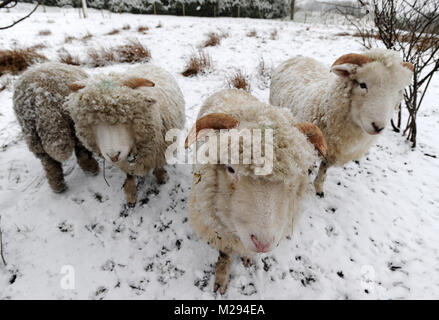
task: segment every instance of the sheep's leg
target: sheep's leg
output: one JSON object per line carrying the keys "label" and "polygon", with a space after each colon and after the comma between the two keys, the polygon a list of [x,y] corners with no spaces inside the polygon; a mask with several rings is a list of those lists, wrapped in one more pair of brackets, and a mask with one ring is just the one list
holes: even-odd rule
{"label": "sheep's leg", "polygon": [[61,163],[55,160],[45,153],[41,153],[36,155],[41,161],[46,173],[46,175],[49,185],[53,191],[53,192],[57,193],[61,193],[67,189],[67,185],[65,184],[63,172],[62,165]]}
{"label": "sheep's leg", "polygon": [[75,141],[75,153],[77,160],[77,162],[82,169],[86,172],[96,175],[99,171],[99,167],[98,163],[93,157],[92,152],[91,152],[85,148],[81,142],[77,139]]}
{"label": "sheep's leg", "polygon": [[123,186],[126,197],[127,205],[130,207],[134,207],[136,203],[136,177],[128,174],[127,175],[125,182]]}
{"label": "sheep's leg", "polygon": [[314,181],[315,191],[316,189],[316,194],[320,197],[324,197],[323,187],[326,177],[326,172],[330,165],[329,164],[327,161],[322,161],[320,165],[318,173]]}
{"label": "sheep's leg", "polygon": [[155,168],[153,171],[154,177],[155,175],[157,182],[160,184],[165,184],[168,178],[166,170],[163,168]]}
{"label": "sheep's leg", "polygon": [[230,271],[232,263],[232,259],[231,255],[228,254],[221,251],[219,251],[218,262],[217,260],[216,269],[214,289],[214,292],[217,292],[219,288],[219,290],[220,294],[224,294],[227,288],[229,281]]}

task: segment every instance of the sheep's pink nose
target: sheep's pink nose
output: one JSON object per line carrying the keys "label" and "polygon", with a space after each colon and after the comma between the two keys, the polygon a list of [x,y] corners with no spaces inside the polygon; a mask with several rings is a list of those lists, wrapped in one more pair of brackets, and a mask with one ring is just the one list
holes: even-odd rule
{"label": "sheep's pink nose", "polygon": [[272,242],[269,242],[265,244],[263,244],[258,240],[256,236],[252,234],[251,237],[251,239],[256,248],[256,251],[260,253],[264,253],[269,251],[270,245],[271,247]]}
{"label": "sheep's pink nose", "polygon": [[118,153],[107,154],[109,158],[110,158],[112,162],[118,162],[119,160],[120,152],[116,152]]}

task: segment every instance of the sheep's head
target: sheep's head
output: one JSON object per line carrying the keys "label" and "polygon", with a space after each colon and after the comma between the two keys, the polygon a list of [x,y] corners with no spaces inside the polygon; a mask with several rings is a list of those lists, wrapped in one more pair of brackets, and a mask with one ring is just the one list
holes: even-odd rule
{"label": "sheep's head", "polygon": [[369,51],[364,54],[347,54],[342,56],[335,61],[330,70],[346,81],[350,83],[352,89],[351,98],[351,114],[353,121],[367,133],[371,135],[375,135],[381,133],[389,121],[395,108],[399,105],[403,97],[404,88],[409,85],[413,69],[413,65],[406,62],[402,62],[401,58],[394,52],[389,50],[376,50]]}
{"label": "sheep's head", "polygon": [[[216,211],[217,217],[239,238],[246,249],[257,253],[268,252],[276,247],[287,229],[291,227],[294,212],[293,208],[300,199],[306,183],[307,169],[297,173],[295,177],[287,177],[283,179],[270,179],[262,175],[249,174],[248,168],[243,164],[214,164],[217,190],[215,194],[217,206],[222,209]],[[310,155],[313,149],[306,142],[306,138],[322,155],[326,155],[326,143],[322,133],[315,125],[308,123],[295,124],[298,131],[292,128],[293,135],[292,139],[298,139],[293,144],[297,146],[297,153],[306,150]],[[215,130],[226,129],[231,129],[239,126],[240,121],[230,115],[218,113],[213,113],[200,118],[188,136],[187,146],[199,139],[198,131],[210,128]],[[305,149],[300,149],[299,144],[306,144]],[[298,165],[296,170],[301,170]],[[295,162],[291,158],[289,162]]]}
{"label": "sheep's head", "polygon": [[[83,125],[87,122],[99,153],[109,162],[116,164],[126,161],[130,161],[130,155],[134,151],[137,139],[135,127],[143,124],[136,124],[143,119],[134,113],[146,112],[149,105],[155,102],[153,100],[143,99],[144,110],[130,107],[138,101],[129,99],[138,87],[153,87],[154,83],[149,80],[141,78],[131,78],[119,83],[105,78],[102,80],[98,79],[90,84],[84,83],[75,83],[70,86],[71,93],[79,92],[80,97],[78,100],[80,104],[89,104],[84,108],[77,108],[79,114],[82,109],[81,119],[77,125]],[[75,111],[71,114],[78,116]],[[85,118],[94,120],[84,121]]]}

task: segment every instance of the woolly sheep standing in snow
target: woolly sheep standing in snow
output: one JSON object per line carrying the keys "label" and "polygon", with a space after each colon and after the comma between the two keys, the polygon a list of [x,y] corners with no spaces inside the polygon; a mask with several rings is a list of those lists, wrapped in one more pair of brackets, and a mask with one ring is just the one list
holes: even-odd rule
{"label": "woolly sheep standing in snow", "polygon": [[97,174],[99,168],[98,164],[91,154],[76,137],[74,132],[73,123],[66,111],[62,108],[63,104],[70,92],[69,86],[75,82],[87,78],[87,74],[77,67],[58,63],[47,63],[31,68],[22,74],[15,84],[13,99],[13,107],[30,151],[34,153],[36,157],[40,159],[45,170],[49,184],[53,191],[59,193],[66,189],[62,168],[62,163],[68,159],[74,150],[77,158],[77,162],[84,171]]}
{"label": "woolly sheep standing in snow", "polygon": [[390,50],[374,49],[360,54],[346,54],[337,59],[333,64],[330,71],[322,64],[313,59],[300,56],[290,59],[281,64],[273,73],[270,91],[270,103],[276,105],[290,108],[296,118],[300,121],[308,121],[318,126],[322,131],[328,144],[328,156],[321,163],[318,174],[314,182],[317,194],[323,196],[323,185],[328,167],[335,165],[339,166],[351,160],[359,159],[371,146],[390,120],[393,110],[401,102],[404,88],[409,84],[412,76],[413,66],[409,63],[403,62],[398,53]]}
{"label": "woolly sheep standing in snow", "polygon": [[133,67],[125,72],[94,76],[82,81],[78,81],[71,87],[73,92],[68,97],[65,106],[73,120],[77,136],[86,147],[94,153],[101,156],[125,172],[127,176],[124,186],[128,206],[134,206],[136,202],[136,176],[142,176],[146,174],[152,169],[155,176],[159,183],[164,183],[168,177],[163,167],[165,163],[165,152],[170,142],[165,141],[166,131],[175,128],[183,129],[185,120],[185,104],[182,92],[172,75],[160,68],[150,64]]}
{"label": "woolly sheep standing in snow", "polygon": [[[292,232],[293,224],[299,211],[300,202],[308,183],[308,170],[318,158],[313,145],[322,153],[326,153],[326,146],[322,133],[315,125],[307,123],[293,125],[295,120],[287,108],[274,107],[263,103],[242,90],[228,89],[216,93],[207,99],[200,111],[196,124],[188,136],[187,146],[202,135],[203,129],[236,129],[239,134],[247,130],[273,128],[273,144],[265,139],[265,151],[269,145],[273,145],[273,172],[259,176],[256,170],[260,165],[254,163],[254,157],[251,165],[240,160],[238,164],[195,164],[194,177],[189,202],[190,222],[195,232],[213,247],[220,250],[216,269],[214,292],[218,290],[223,294],[227,288],[233,254],[241,256],[246,267],[255,254],[273,250],[284,236]],[[251,149],[255,150],[254,136]],[[219,152],[225,152],[227,160],[228,150]],[[243,153],[242,148],[240,154],[241,160]]]}

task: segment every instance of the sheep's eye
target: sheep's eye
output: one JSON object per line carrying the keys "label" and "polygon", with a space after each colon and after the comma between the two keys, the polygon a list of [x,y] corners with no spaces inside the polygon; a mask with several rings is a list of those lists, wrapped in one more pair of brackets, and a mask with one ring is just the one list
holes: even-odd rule
{"label": "sheep's eye", "polygon": [[360,88],[365,89],[367,89],[367,87],[366,83],[359,83]]}
{"label": "sheep's eye", "polygon": [[234,174],[235,172],[235,170],[230,166],[225,167],[227,168],[227,170],[230,174]]}

